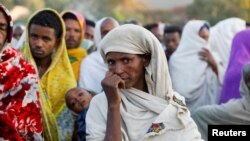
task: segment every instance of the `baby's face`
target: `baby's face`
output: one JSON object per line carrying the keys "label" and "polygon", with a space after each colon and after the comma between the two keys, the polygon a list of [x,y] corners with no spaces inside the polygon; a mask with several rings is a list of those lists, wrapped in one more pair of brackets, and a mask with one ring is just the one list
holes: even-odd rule
{"label": "baby's face", "polygon": [[68,92],[66,96],[66,101],[68,108],[77,113],[79,113],[83,111],[84,109],[88,107],[91,99],[92,99],[92,95],[87,91],[81,88],[75,88],[68,91]]}

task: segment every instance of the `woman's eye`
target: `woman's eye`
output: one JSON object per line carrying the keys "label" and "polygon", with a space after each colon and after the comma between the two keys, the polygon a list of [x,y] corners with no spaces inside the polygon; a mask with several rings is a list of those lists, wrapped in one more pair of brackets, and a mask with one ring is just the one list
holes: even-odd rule
{"label": "woman's eye", "polygon": [[113,65],[114,63],[114,61],[112,60],[107,60],[108,65]]}
{"label": "woman's eye", "polygon": [[129,59],[125,59],[122,61],[126,64],[129,63]]}

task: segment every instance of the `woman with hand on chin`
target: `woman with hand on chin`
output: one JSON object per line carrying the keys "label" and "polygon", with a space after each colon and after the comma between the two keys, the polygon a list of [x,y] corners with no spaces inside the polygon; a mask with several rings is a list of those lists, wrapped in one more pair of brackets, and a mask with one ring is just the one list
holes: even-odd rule
{"label": "woman with hand on chin", "polygon": [[166,62],[164,51],[160,43],[154,36],[154,35],[142,27],[128,24],[118,27],[111,31],[105,36],[100,44],[102,57],[103,57],[108,66],[108,71],[102,82],[102,85],[104,92],[96,96],[92,99],[86,119],[86,130],[87,134],[86,139],[89,141],[162,141],[168,140],[175,141],[201,140],[201,137],[196,125],[190,116],[190,113],[185,105],[184,98],[173,90],[168,70],[167,61]]}

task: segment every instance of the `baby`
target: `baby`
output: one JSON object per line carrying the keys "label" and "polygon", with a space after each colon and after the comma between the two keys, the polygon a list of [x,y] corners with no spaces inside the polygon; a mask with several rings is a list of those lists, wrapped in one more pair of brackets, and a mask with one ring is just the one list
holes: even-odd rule
{"label": "baby", "polygon": [[89,104],[91,100],[94,95],[91,94],[91,93],[84,89],[79,87],[75,87],[77,88],[73,88],[69,90],[68,90],[65,96],[65,99],[67,107],[71,110],[76,114],[77,114],[76,131],[77,129],[77,140],[85,141],[85,128],[86,130],[85,119],[86,115],[89,105]]}

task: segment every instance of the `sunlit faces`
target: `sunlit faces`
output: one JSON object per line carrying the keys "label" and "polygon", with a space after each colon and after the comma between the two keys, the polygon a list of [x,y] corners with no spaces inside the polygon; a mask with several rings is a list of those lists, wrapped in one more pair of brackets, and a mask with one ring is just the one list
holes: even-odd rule
{"label": "sunlit faces", "polygon": [[79,113],[83,111],[84,109],[88,107],[90,102],[92,98],[92,96],[89,92],[84,89],[80,88],[74,88],[70,90],[67,93],[65,99],[66,97],[66,103],[68,107],[68,108],[77,113]]}
{"label": "sunlit faces", "polygon": [[30,27],[29,32],[29,43],[31,51],[32,54],[34,58],[44,58],[52,55],[53,49],[57,47],[59,42],[56,38],[55,30],[52,28],[38,25],[34,24],[33,23]]}
{"label": "sunlit faces", "polygon": [[209,37],[209,30],[206,28],[202,28],[199,32],[199,36],[205,40],[208,41]]}
{"label": "sunlit faces", "polygon": [[103,21],[101,25],[101,29],[100,27],[101,31],[101,38],[102,38],[110,31],[114,28],[116,27],[115,22],[114,21],[110,19],[107,19]]}
{"label": "sunlit faces", "polygon": [[125,87],[128,88],[133,87],[141,90],[145,88],[145,65],[146,67],[149,63],[150,59],[141,55],[130,54],[117,52],[110,52],[106,55],[106,59],[105,60],[108,65],[109,71],[110,71],[119,76],[125,81]]}
{"label": "sunlit faces", "polygon": [[82,33],[80,25],[78,21],[76,20],[71,19],[67,19],[63,22],[65,22],[66,30],[66,34],[65,38],[67,47],[68,49],[71,48],[75,48],[79,46],[82,40]]}
{"label": "sunlit faces", "polygon": [[3,12],[1,10],[0,12],[0,48],[2,48],[5,42],[7,37],[7,33],[8,25],[7,20]]}
{"label": "sunlit faces", "polygon": [[164,34],[164,42],[168,50],[172,52],[175,51],[179,44],[180,40],[180,36],[178,32],[171,32],[173,33],[168,33]]}

